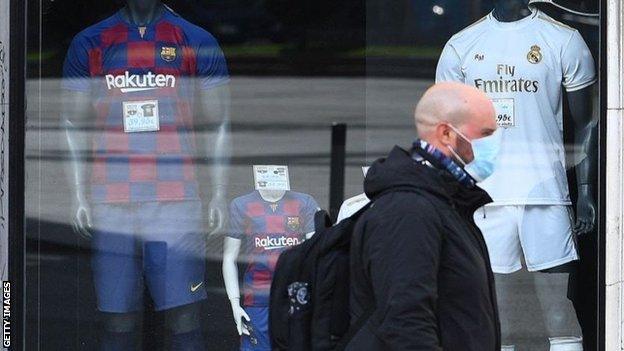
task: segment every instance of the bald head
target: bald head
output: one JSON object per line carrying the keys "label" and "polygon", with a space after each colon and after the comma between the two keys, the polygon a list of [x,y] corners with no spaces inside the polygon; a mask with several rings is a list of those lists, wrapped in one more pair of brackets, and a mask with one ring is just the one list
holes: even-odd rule
{"label": "bald head", "polygon": [[434,131],[436,125],[440,123],[448,123],[452,124],[456,127],[461,127],[468,121],[472,121],[486,117],[493,120],[495,112],[491,102],[485,94],[473,87],[464,84],[452,82],[445,82],[436,84],[427,90],[416,107],[415,114],[415,121],[419,137],[426,138],[428,134]]}
{"label": "bald head", "polygon": [[[462,134],[471,140],[491,135],[496,129],[495,111],[491,101],[484,93],[473,87],[464,84],[452,82],[442,82],[434,85],[426,91],[416,107],[415,114],[416,129],[419,137],[445,152],[447,144],[456,145],[455,137],[450,134],[449,125],[461,130]],[[467,159],[472,159],[471,155]]]}

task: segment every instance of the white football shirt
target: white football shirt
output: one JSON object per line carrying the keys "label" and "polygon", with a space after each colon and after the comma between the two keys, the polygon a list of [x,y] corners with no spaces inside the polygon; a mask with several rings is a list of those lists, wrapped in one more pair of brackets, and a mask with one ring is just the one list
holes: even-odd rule
{"label": "white football shirt", "polygon": [[439,60],[436,75],[436,81],[458,81],[474,86],[487,94],[492,100],[497,112],[497,121],[502,130],[503,141],[494,174],[480,185],[493,197],[495,205],[553,204],[568,205],[570,200],[565,168],[565,155],[563,141],[562,86],[569,92],[588,87],[596,81],[594,62],[589,49],[578,31],[555,20],[538,10],[533,10],[531,15],[515,22],[499,22],[490,14],[453,36],[446,45]]}

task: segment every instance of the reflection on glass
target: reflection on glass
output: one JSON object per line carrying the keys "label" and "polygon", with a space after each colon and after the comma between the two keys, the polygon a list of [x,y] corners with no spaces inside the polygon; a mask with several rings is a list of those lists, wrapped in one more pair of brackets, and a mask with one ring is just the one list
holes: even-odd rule
{"label": "reflection on glass", "polygon": [[[135,350],[138,346],[140,315],[136,312],[143,309],[143,292],[146,287],[156,311],[165,311],[165,326],[170,335],[170,348],[176,350],[202,349],[204,341],[200,329],[200,311],[198,303],[206,298],[204,248],[207,233],[221,231],[226,214],[225,189],[227,185],[225,172],[228,156],[228,73],[224,56],[216,40],[207,32],[189,23],[158,0],[128,0],[126,6],[107,19],[85,29],[75,36],[67,54],[63,70],[63,105],[62,118],[72,159],[71,177],[76,229],[92,242],[92,265],[98,309],[102,314],[104,328],[100,340],[101,349]],[[209,170],[205,161],[210,158],[216,161]],[[207,131],[211,128],[217,130],[213,138]],[[210,220],[209,227],[204,227],[204,219]]]}
{"label": "reflection on glass", "polygon": [[[98,349],[115,344],[120,348],[167,349],[187,346],[194,349],[234,350],[244,346],[267,346],[264,304],[272,257],[253,245],[275,244],[285,229],[293,244],[306,230],[289,232],[288,225],[306,227],[309,214],[268,216],[283,209],[290,192],[253,191],[249,170],[253,164],[289,164],[292,187],[323,203],[328,204],[329,125],[343,121],[348,127],[344,216],[368,202],[362,187],[362,166],[386,154],[396,143],[406,145],[414,139],[413,107],[434,80],[436,65],[453,79],[475,85],[492,95],[505,139],[503,176],[493,178],[492,194],[514,191],[516,200],[477,212],[477,221],[486,231],[489,224],[502,226],[509,240],[488,240],[493,252],[498,244],[510,250],[501,266],[516,268],[523,261],[535,271],[557,258],[574,259],[575,245],[571,230],[591,232],[595,175],[595,130],[586,87],[593,73],[583,42],[595,47],[597,35],[587,35],[579,23],[573,24],[584,36],[554,22],[570,16],[552,16],[552,21],[529,16],[527,20],[538,23],[509,34],[526,19],[487,17],[476,26],[460,31],[492,10],[494,1],[427,0],[319,1],[305,5],[279,0],[165,1],[176,13],[154,0],[80,1],[30,1],[27,155],[28,315],[28,349]],[[567,274],[528,274],[525,270],[496,278],[506,340],[519,348],[546,346],[552,336],[581,336],[565,296]],[[267,214],[251,216],[237,197],[254,197]],[[582,221],[570,221],[570,204],[578,191],[585,207],[573,208]],[[529,13],[523,0],[499,0],[496,6],[520,4],[521,15]],[[568,119],[560,96],[568,97],[574,112]],[[477,28],[489,28],[474,43],[470,40]],[[460,32],[448,45],[461,42],[456,53],[443,44]],[[564,179],[574,165],[577,181]],[[565,140],[562,128],[572,129],[575,135]],[[564,51],[562,41],[568,33],[570,49]],[[85,239],[71,235],[71,223]]]}

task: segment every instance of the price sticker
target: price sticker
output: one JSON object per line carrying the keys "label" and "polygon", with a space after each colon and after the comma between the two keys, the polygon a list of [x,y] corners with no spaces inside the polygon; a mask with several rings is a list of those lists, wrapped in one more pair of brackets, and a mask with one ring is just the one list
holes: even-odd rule
{"label": "price sticker", "polygon": [[278,165],[253,165],[255,189],[258,190],[278,190],[289,191],[290,189],[289,175],[288,166]]}
{"label": "price sticker", "polygon": [[496,112],[496,119],[498,126],[504,128],[508,128],[516,126],[515,117],[515,110],[514,99],[510,98],[500,98],[498,99],[492,99],[493,104]]}
{"label": "price sticker", "polygon": [[160,128],[159,123],[159,109],[157,100],[148,100],[144,101],[133,101],[123,102],[124,131],[127,133],[142,132],[148,132],[159,131]]}

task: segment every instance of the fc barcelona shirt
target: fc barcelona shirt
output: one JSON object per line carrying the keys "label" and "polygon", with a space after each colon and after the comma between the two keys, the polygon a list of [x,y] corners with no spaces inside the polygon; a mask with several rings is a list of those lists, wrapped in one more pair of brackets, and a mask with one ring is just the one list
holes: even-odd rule
{"label": "fc barcelona shirt", "polygon": [[227,235],[243,241],[244,248],[242,256],[247,266],[243,280],[244,306],[268,306],[270,287],[277,260],[281,252],[292,246],[302,243],[305,239],[305,234],[314,232],[314,215],[319,208],[317,203],[312,196],[298,192],[288,191],[280,201],[274,203],[268,202],[261,197],[257,190],[249,194],[239,197],[233,200],[230,205],[230,228]]}
{"label": "fc barcelona shirt", "polygon": [[197,153],[193,136],[193,97],[196,89],[212,89],[229,81],[225,58],[216,40],[206,31],[188,22],[165,6],[160,16],[147,26],[139,27],[128,22],[120,11],[108,18],[82,31],[73,39],[64,64],[63,75],[63,89],[87,93],[91,96],[96,117],[92,151],[93,164],[89,183],[91,201],[95,203],[125,203],[129,202],[195,200],[199,199],[195,157]]}

